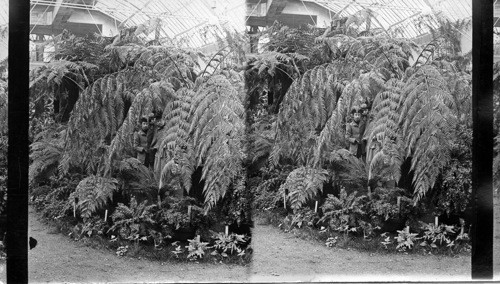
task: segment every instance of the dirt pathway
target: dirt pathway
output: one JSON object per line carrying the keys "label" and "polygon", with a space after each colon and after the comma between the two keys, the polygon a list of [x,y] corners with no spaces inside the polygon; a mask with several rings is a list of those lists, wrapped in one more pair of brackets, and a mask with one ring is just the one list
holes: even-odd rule
{"label": "dirt pathway", "polygon": [[97,250],[86,246],[80,242],[76,242],[58,233],[52,233],[53,229],[40,222],[34,214],[30,211],[29,235],[37,239],[38,243],[37,247],[29,252],[29,281],[35,283],[56,281],[57,282],[129,282],[205,282],[225,282],[246,281],[248,267],[233,265],[226,265],[187,263],[168,263],[163,265],[159,262],[119,257],[108,251]]}
{"label": "dirt pathway", "polygon": [[367,252],[354,251],[336,248],[328,248],[312,241],[299,239],[292,235],[283,232],[276,228],[265,225],[256,225],[253,235],[253,244],[254,252],[251,281],[265,282],[302,281],[332,281],[347,280],[368,281],[393,279],[402,281],[413,280],[470,280],[470,257],[466,256],[455,257],[446,257],[394,254],[371,254]]}
{"label": "dirt pathway", "polygon": [[[394,254],[385,255],[334,248],[327,248],[320,244],[297,238],[293,235],[284,233],[274,227],[256,224],[253,234],[253,244],[254,252],[253,263],[249,267],[188,263],[171,263],[164,265],[158,262],[118,257],[111,252],[93,249],[57,233],[52,235],[53,229],[40,222],[30,210],[30,228],[29,235],[39,240],[38,246],[29,252],[30,282],[47,282],[51,281],[64,282],[189,282],[210,281],[217,282],[226,281],[239,282],[246,281],[269,282],[298,281],[329,281],[350,280],[369,281],[390,279],[403,281],[414,280],[470,280],[470,257],[466,256],[454,257],[447,257]],[[494,267],[496,278],[500,278],[500,205],[496,200],[495,210]],[[5,282],[5,262],[0,262],[0,284]]]}

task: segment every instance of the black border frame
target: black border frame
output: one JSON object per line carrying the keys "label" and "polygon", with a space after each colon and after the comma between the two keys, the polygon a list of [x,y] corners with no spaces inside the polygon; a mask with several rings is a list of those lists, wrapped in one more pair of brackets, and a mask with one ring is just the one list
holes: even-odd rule
{"label": "black border frame", "polygon": [[472,25],[473,29],[472,46],[472,102],[473,116],[472,167],[473,211],[472,234],[471,273],[472,279],[493,279],[493,273],[493,188],[492,184],[493,166],[493,51],[493,0],[472,0]]}
{"label": "black border frame", "polygon": [[28,183],[29,149],[28,135],[29,119],[29,25],[30,0],[9,0],[9,37],[8,46],[9,50],[8,59],[8,172],[7,224],[8,228],[6,236],[7,256],[7,283],[28,283]]}
{"label": "black border frame", "polygon": [[[29,90],[29,20],[30,0],[9,0],[9,40],[8,117],[9,135],[8,160],[7,245],[7,283],[28,283],[28,179],[29,153],[28,132],[29,118],[28,114]],[[472,174],[474,205],[472,235],[472,279],[491,279],[493,275],[493,202],[492,170],[493,148],[493,86],[492,82],[493,68],[493,0],[472,0],[473,36],[473,69],[472,80],[473,90],[472,94],[473,106],[473,167]]]}

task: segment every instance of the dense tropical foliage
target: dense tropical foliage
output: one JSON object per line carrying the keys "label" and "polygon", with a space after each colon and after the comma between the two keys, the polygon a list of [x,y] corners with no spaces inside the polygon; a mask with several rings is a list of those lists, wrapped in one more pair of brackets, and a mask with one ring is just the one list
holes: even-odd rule
{"label": "dense tropical foliage", "polygon": [[[381,244],[401,250],[414,249],[416,241],[422,239],[421,247],[436,249],[438,236],[449,247],[466,242],[471,184],[471,93],[470,54],[462,54],[456,32],[471,23],[440,21],[440,29],[431,29],[433,40],[423,47],[384,31],[369,28],[372,14],[364,13],[352,18],[335,18],[328,29],[305,27],[296,29],[276,24],[258,36],[267,40],[259,43],[259,52],[247,56],[242,48],[244,39],[231,32],[219,40],[219,51],[209,57],[194,50],[144,41],[141,36],[144,29],[125,29],[115,39],[96,36],[77,37],[66,32],[50,41],[58,47],[54,61],[30,72],[30,192],[32,204],[47,218],[67,221],[73,228],[72,236],[76,238],[93,235],[161,246],[168,242],[191,239],[186,251],[176,243],[175,257],[184,254],[193,259],[203,256],[209,241],[218,254],[243,253],[247,238],[237,234],[240,225],[251,225],[250,199],[255,210],[282,212],[282,228],[310,226],[328,234],[327,244],[332,245],[338,241],[333,231],[345,236],[357,234],[365,239],[375,238],[375,231],[397,233],[393,242],[384,235]],[[153,167],[144,166],[134,155],[133,136],[141,116],[160,111],[165,126],[159,134],[159,153]],[[353,120],[351,109],[365,103],[369,110],[364,138],[366,156],[358,157],[347,150],[346,127]],[[499,92],[500,66],[494,68],[495,147],[494,170],[495,189],[500,175]],[[7,84],[2,80],[0,84],[0,121],[6,121]],[[4,212],[6,195],[4,172],[0,176],[0,213]],[[231,225],[232,235],[210,234],[219,225]],[[6,127],[0,129],[0,150],[6,151]],[[428,225],[438,215],[444,224]]]}
{"label": "dense tropical foliage", "polygon": [[[243,163],[246,157],[244,146],[244,85],[241,67],[244,63],[243,38],[228,31],[226,37],[219,39],[219,50],[214,55],[208,56],[194,50],[145,42],[141,36],[144,30],[132,28],[122,31],[116,38],[105,38],[98,35],[78,37],[65,32],[51,40],[58,48],[53,61],[30,72],[30,135],[31,145],[29,179],[33,204],[46,216],[57,219],[68,218],[81,222],[75,226],[81,231],[94,224],[102,236],[118,235],[123,240],[140,240],[158,245],[169,240],[185,240],[198,234],[205,240],[211,239],[209,229],[226,225],[231,226],[231,231],[248,233],[251,224],[248,194],[245,190],[246,175]],[[158,152],[153,166],[148,167],[135,158],[134,133],[139,130],[139,119],[151,113],[162,113],[160,120],[164,126],[157,133]],[[179,238],[183,230],[188,233]],[[180,190],[181,196],[174,195]]]}
{"label": "dense tropical foliage", "polygon": [[[260,50],[250,61],[246,75],[250,87],[247,97],[250,145],[250,182],[256,201],[253,206],[259,209],[276,210],[283,206],[293,216],[304,216],[304,211],[315,209],[309,223],[318,226],[328,223],[333,231],[352,229],[359,232],[361,228],[376,227],[388,230],[390,221],[397,221],[392,230],[404,228],[405,223],[413,229],[420,229],[418,222],[428,216],[441,216],[443,220],[455,216],[465,218],[471,190],[471,93],[470,54],[461,54],[460,45],[451,34],[456,33],[455,25],[465,26],[469,23],[452,23],[442,20],[440,29],[433,31],[433,40],[425,46],[419,46],[410,40],[395,37],[383,31],[369,29],[370,13],[363,19],[336,18],[326,30],[307,27],[294,29],[276,24],[261,36],[268,40],[259,46]],[[366,157],[350,153],[346,136],[346,126],[352,122],[351,110],[364,104],[369,108],[364,135],[366,142],[363,146]],[[345,206],[351,209],[359,207],[359,211],[347,213],[334,206]],[[356,205],[342,204],[353,201],[356,195]],[[380,194],[388,196],[378,200]]]}

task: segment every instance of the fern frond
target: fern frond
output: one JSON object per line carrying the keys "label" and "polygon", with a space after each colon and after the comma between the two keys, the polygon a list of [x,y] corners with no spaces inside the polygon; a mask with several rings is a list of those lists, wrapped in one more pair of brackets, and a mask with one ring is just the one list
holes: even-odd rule
{"label": "fern frond", "polygon": [[159,174],[169,160],[173,159],[175,151],[183,147],[188,147],[191,143],[189,134],[191,123],[191,118],[190,113],[192,100],[194,93],[191,89],[181,88],[175,94],[175,98],[167,103],[163,112],[163,120],[165,121],[165,125],[159,135],[159,149],[158,151],[159,161],[155,166],[155,172]]}
{"label": "fern frond", "polygon": [[193,163],[187,159],[187,155],[175,155],[179,157],[171,160],[167,162],[161,170],[159,184],[159,188],[162,188],[166,185],[171,187],[175,187],[179,186],[185,190],[189,193],[191,186],[191,178],[194,171]]}
{"label": "fern frond", "polygon": [[28,179],[31,186],[41,177],[46,173],[52,169],[56,169],[62,157],[63,148],[61,141],[39,141],[41,142],[36,142],[31,145],[31,151],[30,158],[33,162],[30,164],[29,168]]}
{"label": "fern frond", "polygon": [[[386,91],[380,92],[374,99],[372,107],[373,119],[368,125],[365,131],[367,140],[368,157],[373,157],[375,153],[371,153],[374,143],[378,143],[377,140],[382,141],[384,137],[388,137],[390,139],[396,139],[400,132],[399,120],[400,116],[400,109],[402,101],[402,85],[399,80],[394,79],[387,82],[386,87]],[[366,163],[372,163],[369,159]]]}
{"label": "fern frond", "polygon": [[285,182],[280,187],[279,191],[282,193],[288,191],[287,198],[290,201],[292,210],[296,210],[298,209],[309,200],[313,198],[323,190],[323,183],[329,180],[329,175],[326,170],[322,170],[304,167],[300,167],[300,168],[293,170],[288,176]]}
{"label": "fern frond", "polygon": [[78,199],[78,203],[76,204],[76,208],[80,213],[83,218],[90,218],[93,213],[105,207],[112,198],[113,192],[117,190],[118,186],[118,181],[115,179],[111,179],[95,176],[90,176],[80,181],[75,191],[70,196],[70,203],[76,198]]}
{"label": "fern frond", "polygon": [[337,102],[336,107],[329,116],[324,126],[319,133],[318,139],[315,144],[314,155],[314,159],[316,166],[321,163],[323,155],[323,151],[329,151],[333,150],[334,145],[342,145],[344,140],[345,127],[343,127],[350,110],[355,105],[360,105],[365,99],[362,93],[367,93],[363,88],[364,85],[356,78],[352,82],[345,86],[340,97]]}
{"label": "fern frond", "polygon": [[[276,135],[276,143],[271,155],[277,160],[282,156],[287,156],[293,160],[306,160],[299,158],[310,152],[317,151],[322,148],[324,143],[331,138],[330,135],[333,131],[332,122],[338,115],[338,111],[337,94],[345,91],[343,79],[349,77],[349,74],[343,74],[345,66],[339,63],[319,65],[308,71],[299,79],[294,81],[287,92],[281,104],[280,111],[277,118]],[[316,144],[316,132],[320,135],[320,142]],[[290,151],[297,151],[291,154]],[[312,147],[315,143],[317,147]]]}
{"label": "fern frond", "polygon": [[216,75],[206,80],[196,91],[190,111],[191,121],[189,132],[193,140],[194,150],[197,166],[203,166],[202,179],[206,180],[203,191],[205,195],[205,208],[210,209],[223,197],[228,188],[242,172],[242,162],[245,157],[243,150],[244,124],[244,107],[240,96],[233,85],[223,75]]}
{"label": "fern frond", "polygon": [[36,88],[36,87],[47,88],[53,88],[53,87],[61,84],[64,78],[70,79],[81,88],[82,90],[85,82],[83,79],[85,73],[98,68],[97,66],[89,63],[78,61],[80,62],[74,62],[63,60],[57,60],[39,67],[31,71],[29,89]]}
{"label": "fern frond", "polygon": [[399,124],[402,129],[402,135],[407,156],[412,155],[412,170],[414,170],[415,198],[416,202],[425,195],[428,189],[433,187],[440,170],[449,162],[450,138],[454,136],[453,132],[456,128],[457,118],[452,110],[455,106],[455,101],[450,93],[446,83],[438,70],[433,65],[426,65],[421,67],[409,78],[403,91],[404,95],[400,115]]}
{"label": "fern frond", "polygon": [[[139,120],[142,115],[147,115],[155,109],[163,109],[167,103],[175,98],[175,94],[171,85],[163,80],[159,82],[156,82],[144,89],[136,96],[132,102],[125,119],[117,131],[116,134],[111,141],[108,154],[108,160],[111,160],[114,155],[124,149],[131,149],[133,144],[133,135]],[[109,161],[107,164],[110,165]]]}
{"label": "fern frond", "polygon": [[341,181],[345,182],[353,186],[360,188],[365,188],[369,179],[368,175],[369,173],[368,165],[361,160],[357,158],[348,150],[343,148],[334,150],[325,155],[326,156],[324,159],[328,164],[328,168],[336,172]]}
{"label": "fern frond", "polygon": [[375,153],[369,163],[368,181],[376,177],[388,181],[393,180],[398,181],[401,176],[401,166],[403,162],[403,156],[401,152],[401,146],[397,144],[390,139],[386,137],[382,144],[382,149]]}

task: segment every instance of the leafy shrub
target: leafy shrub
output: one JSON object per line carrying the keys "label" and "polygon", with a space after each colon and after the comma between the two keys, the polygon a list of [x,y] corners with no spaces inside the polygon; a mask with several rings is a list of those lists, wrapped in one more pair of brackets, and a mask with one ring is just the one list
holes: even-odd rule
{"label": "leafy shrub", "polygon": [[215,254],[219,254],[224,257],[228,257],[228,255],[232,255],[235,251],[239,256],[244,256],[245,252],[244,248],[248,241],[248,239],[245,235],[241,235],[232,233],[228,235],[222,233],[218,233],[215,237],[215,242],[213,246]]}
{"label": "leafy shrub", "polygon": [[[406,229],[397,231],[397,234],[392,241],[387,231],[379,236],[382,238],[381,243],[386,250],[394,249],[400,252],[405,252],[408,250],[416,251],[418,247],[425,252],[444,253],[459,253],[463,251],[468,252],[471,247],[469,242],[470,240],[468,234],[463,232],[463,228],[459,233],[458,228],[459,227],[442,224],[438,226],[421,222],[422,227],[420,232],[411,233]],[[417,247],[416,245],[418,240],[422,240]]]}
{"label": "leafy shrub", "polygon": [[83,238],[89,238],[93,236],[105,236],[110,226],[108,224],[104,219],[99,216],[93,216],[89,218],[83,223],[79,223],[73,226],[69,235],[71,237],[76,240],[79,240]]}
{"label": "leafy shrub", "polygon": [[176,248],[175,249],[174,251],[170,251],[176,256],[174,257],[179,258],[179,254],[180,255],[185,252],[184,251],[181,246],[178,241],[172,243],[172,246]]}
{"label": "leafy shrub", "polygon": [[452,142],[452,158],[448,164],[444,167],[442,174],[437,185],[434,189],[434,194],[432,202],[436,204],[436,213],[439,215],[446,213],[448,215],[463,215],[467,208],[471,199],[472,189],[472,177],[471,173],[472,169],[472,130],[465,126],[461,125],[457,131],[459,132],[457,139]]}
{"label": "leafy shrub", "polygon": [[342,186],[339,197],[329,194],[325,202],[321,207],[324,214],[322,218],[318,221],[322,222],[326,221],[332,230],[344,232],[346,234],[350,231],[355,231],[355,228],[359,226],[359,222],[365,214],[362,201],[367,197],[363,196],[356,196],[357,192],[356,191],[348,195],[345,189]]}
{"label": "leafy shrub", "polygon": [[411,249],[414,247],[415,243],[419,238],[417,238],[418,233],[410,233],[409,231],[403,230],[398,230],[398,235],[396,239],[397,243],[397,245],[396,249],[399,251],[406,251],[406,249]]}
{"label": "leafy shrub", "polygon": [[[197,205],[195,198],[189,197],[182,197],[180,198],[171,196],[167,196],[162,201],[161,206],[154,215],[155,220],[160,227],[162,234],[173,236],[175,232],[182,229],[197,228],[202,230],[211,226],[213,222],[211,214],[203,215],[203,208]],[[188,215],[188,207],[191,206],[191,216]]]}
{"label": "leafy shrub", "polygon": [[129,248],[129,246],[127,245],[125,246],[121,246],[117,248],[116,254],[119,256],[123,256],[128,252]]}
{"label": "leafy shrub", "polygon": [[102,218],[98,216],[94,216],[88,220],[87,221],[83,226],[81,231],[81,235],[83,235],[89,237],[96,235],[104,235],[107,231],[109,228],[109,226],[106,221]]}
{"label": "leafy shrub", "polygon": [[289,231],[294,228],[301,228],[307,226],[311,227],[315,226],[319,219],[319,214],[315,212],[309,208],[300,208],[295,211],[295,213],[287,216],[284,221],[282,227],[285,231]]}
{"label": "leafy shrub", "polygon": [[[437,248],[439,244],[439,246],[443,245],[443,242],[450,247],[454,245],[454,240],[453,242],[451,236],[455,234],[456,230],[455,226],[451,226],[443,224],[437,226],[434,224],[423,224],[424,233],[423,237],[424,241],[421,244],[421,246],[429,246],[433,248]],[[461,236],[462,239],[465,236]]]}
{"label": "leafy shrub", "polygon": [[[371,199],[367,200],[365,206],[366,214],[371,217],[367,221],[374,226],[382,227],[386,221],[396,219],[407,219],[411,214],[411,198],[404,195],[404,189],[398,188],[389,188],[377,187],[372,194]],[[400,204],[398,208],[397,200],[400,196]]]}
{"label": "leafy shrub", "polygon": [[261,210],[268,210],[282,207],[283,203],[283,192],[279,190],[281,185],[285,182],[292,169],[291,167],[280,167],[280,169],[275,168],[271,169],[267,166],[265,166],[260,169],[261,175],[258,177],[250,178],[248,183],[253,199],[252,205],[257,214]]}
{"label": "leafy shrub", "polygon": [[73,210],[72,202],[69,202],[69,196],[74,192],[77,185],[81,179],[81,175],[77,174],[71,174],[63,177],[53,176],[49,178],[47,184],[44,185],[40,185],[30,188],[30,194],[31,202],[35,208],[40,211],[45,218],[54,219],[58,219],[72,214],[72,208]]}
{"label": "leafy shrub", "polygon": [[377,225],[373,225],[372,223],[361,220],[358,221],[360,227],[363,231],[363,237],[370,240],[374,237],[375,233],[375,230],[380,230],[381,228],[381,227]]}
{"label": "leafy shrub", "polygon": [[150,169],[145,166],[136,158],[126,158],[126,159],[119,161],[117,169],[118,171],[117,178],[123,183],[122,192],[128,196],[133,197],[140,202],[144,200],[155,200],[160,192],[158,189],[157,183],[154,177],[154,173]]}
{"label": "leafy shrub", "polygon": [[218,221],[224,224],[229,225],[234,224],[239,227],[242,225],[250,225],[252,221],[251,214],[251,201],[252,199],[251,192],[246,189],[245,182],[243,179],[239,179],[237,183],[232,185],[227,189],[227,193],[223,198],[218,204],[217,207],[212,210]]}
{"label": "leafy shrub", "polygon": [[251,187],[254,199],[253,200],[253,206],[255,210],[268,210],[276,208],[280,201],[283,202],[283,195],[276,189],[271,188],[272,184],[278,183],[277,179],[267,180],[255,187]]}
{"label": "leafy shrub", "polygon": [[156,223],[154,219],[154,209],[157,205],[146,205],[147,201],[138,204],[134,197],[132,199],[129,206],[120,203],[111,216],[114,224],[108,231],[108,233],[117,231],[118,235],[123,239],[134,241],[145,240],[150,236],[150,232]]}
{"label": "leafy shrub", "polygon": [[208,248],[209,243],[207,242],[202,242],[201,243],[200,238],[199,234],[196,238],[189,240],[189,245],[185,246],[188,250],[189,254],[188,253],[187,258],[190,260],[194,260],[203,258],[205,254],[205,252]]}
{"label": "leafy shrub", "polygon": [[338,240],[338,236],[334,236],[336,237],[331,237],[327,238],[326,242],[325,243],[326,246],[328,247],[332,247],[336,245]]}

